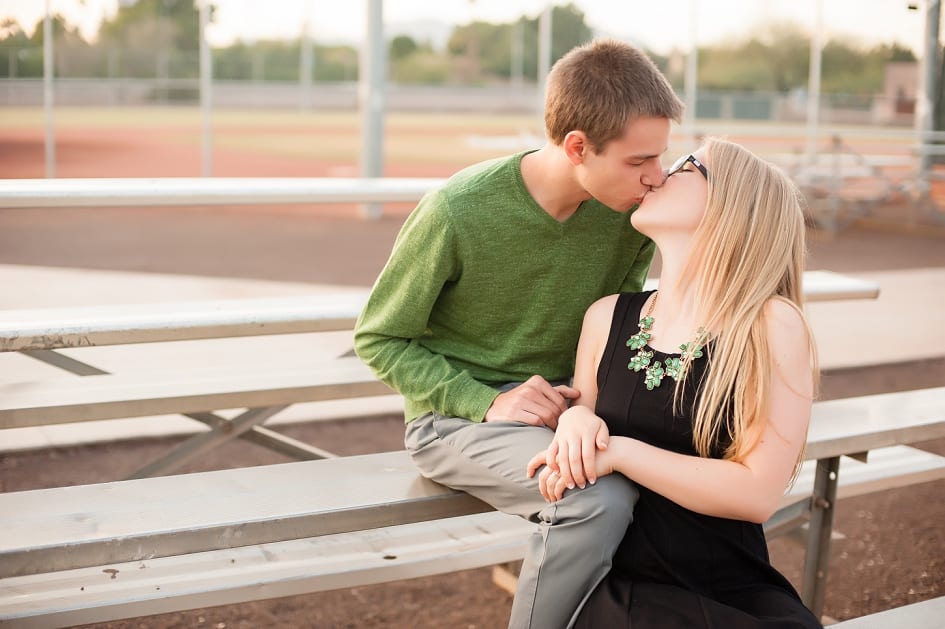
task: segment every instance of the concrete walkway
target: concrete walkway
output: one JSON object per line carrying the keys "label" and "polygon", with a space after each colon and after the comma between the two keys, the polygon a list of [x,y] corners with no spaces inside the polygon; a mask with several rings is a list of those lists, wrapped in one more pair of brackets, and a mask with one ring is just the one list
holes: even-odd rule
{"label": "concrete walkway", "polygon": [[[945,356],[945,330],[940,313],[945,309],[945,268],[849,274],[878,283],[882,289],[878,299],[809,304],[808,311],[818,344],[823,370],[904,362]],[[315,295],[326,291],[337,292],[359,288],[331,285],[9,265],[0,265],[0,309],[15,309],[236,298]],[[180,365],[211,368],[251,357],[256,364],[290,367],[315,363],[345,353],[351,346],[351,332],[224,339],[64,350],[66,354],[112,372],[171,370]],[[18,450],[147,436],[191,433],[205,429],[198,423],[176,415],[0,431],[0,450]],[[402,405],[398,395],[379,398],[295,405],[269,420],[268,425],[293,422],[400,412]],[[0,353],[0,380],[6,382],[44,378],[75,378],[70,374],[17,353]],[[230,416],[239,411],[221,413]]]}

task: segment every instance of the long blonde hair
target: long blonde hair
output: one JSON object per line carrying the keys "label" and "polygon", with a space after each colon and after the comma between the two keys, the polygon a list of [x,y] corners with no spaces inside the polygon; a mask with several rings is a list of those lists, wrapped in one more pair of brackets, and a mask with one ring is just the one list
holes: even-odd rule
{"label": "long blonde hair", "polygon": [[[696,231],[681,282],[694,287],[705,329],[719,331],[711,347],[712,359],[701,385],[701,396],[693,426],[694,445],[701,456],[709,456],[719,439],[726,436],[731,440],[722,457],[741,461],[756,446],[767,424],[773,358],[769,346],[763,312],[768,299],[780,298],[795,306],[804,321],[802,283],[805,258],[805,226],[802,195],[786,174],[739,145],[722,139],[710,138],[705,145],[705,160],[709,175],[706,211]],[[815,390],[818,378],[816,350],[808,324],[812,377]],[[679,401],[682,389],[678,384],[675,397]]]}

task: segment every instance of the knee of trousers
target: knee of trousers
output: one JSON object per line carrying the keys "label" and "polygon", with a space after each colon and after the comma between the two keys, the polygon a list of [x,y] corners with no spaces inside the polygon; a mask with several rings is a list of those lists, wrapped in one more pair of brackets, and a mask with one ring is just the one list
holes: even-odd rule
{"label": "knee of trousers", "polygon": [[571,517],[583,520],[596,520],[604,528],[616,527],[621,530],[632,522],[633,510],[639,495],[637,488],[630,480],[619,474],[611,474],[598,479],[594,485],[589,484],[583,489],[569,490],[558,504],[557,517],[562,520]]}

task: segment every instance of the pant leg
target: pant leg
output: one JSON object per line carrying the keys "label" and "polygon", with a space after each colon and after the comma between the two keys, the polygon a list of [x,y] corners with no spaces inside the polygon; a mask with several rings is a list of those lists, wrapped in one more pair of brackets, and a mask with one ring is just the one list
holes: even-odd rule
{"label": "pant leg", "polygon": [[569,626],[582,603],[609,571],[613,556],[629,525],[638,493],[631,481],[618,474],[607,475],[584,489],[568,490],[560,501],[548,504],[540,495],[536,478],[525,478],[526,464],[535,453],[548,447],[554,434],[550,429],[513,422],[476,423],[462,418],[445,417],[432,413],[409,422],[404,444],[423,475],[450,487],[468,492],[504,512],[521,516],[539,524],[529,541],[513,604],[510,628],[556,629]]}

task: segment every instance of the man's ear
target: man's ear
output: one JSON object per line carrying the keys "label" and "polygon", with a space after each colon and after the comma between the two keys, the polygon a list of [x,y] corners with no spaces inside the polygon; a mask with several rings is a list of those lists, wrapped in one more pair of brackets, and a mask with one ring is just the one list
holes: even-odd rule
{"label": "man's ear", "polygon": [[586,135],[583,131],[575,130],[567,133],[562,144],[566,155],[571,163],[576,166],[582,164],[585,156],[591,147]]}

